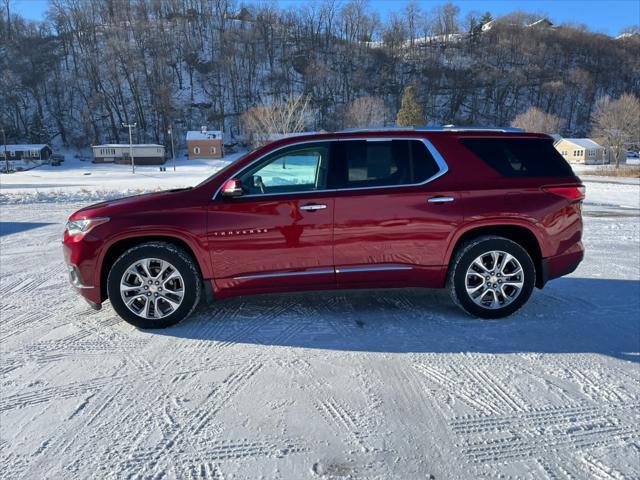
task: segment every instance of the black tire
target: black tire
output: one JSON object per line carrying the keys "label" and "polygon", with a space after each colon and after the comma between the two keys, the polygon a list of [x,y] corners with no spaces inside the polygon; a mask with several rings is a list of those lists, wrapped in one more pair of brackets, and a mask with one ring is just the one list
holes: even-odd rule
{"label": "black tire", "polygon": [[[528,252],[517,243],[506,238],[495,236],[482,236],[461,245],[455,252],[449,270],[447,280],[447,288],[454,303],[470,315],[485,319],[496,319],[505,317],[510,315],[519,309],[527,302],[534,288],[536,275],[535,266]],[[519,294],[509,303],[503,307],[493,308],[486,308],[474,302],[467,290],[466,277],[467,272],[472,262],[484,253],[493,251],[500,251],[505,252],[515,257],[520,264],[523,272],[522,278],[523,284]]]}
{"label": "black tire", "polygon": [[[164,242],[148,242],[133,247],[122,254],[114,263],[107,278],[107,291],[112,306],[121,318],[132,325],[142,329],[152,329],[165,328],[176,324],[188,317],[195,309],[200,301],[202,286],[202,281],[200,273],[194,259],[182,249],[172,244]],[[165,317],[154,319],[148,319],[135,313],[126,306],[120,292],[120,282],[124,273],[134,262],[145,258],[151,258],[164,260],[172,264],[182,277],[184,282],[184,295],[180,304],[174,311]]]}

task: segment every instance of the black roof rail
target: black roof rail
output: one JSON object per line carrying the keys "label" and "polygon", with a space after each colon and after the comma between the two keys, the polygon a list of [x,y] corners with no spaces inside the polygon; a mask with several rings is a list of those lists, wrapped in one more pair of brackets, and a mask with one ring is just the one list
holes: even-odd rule
{"label": "black roof rail", "polygon": [[525,131],[519,128],[511,127],[491,127],[469,126],[458,126],[451,124],[440,126],[434,126],[416,127],[416,130],[423,131],[442,131],[463,132],[470,131],[491,132],[514,133],[521,133]]}
{"label": "black roof rail", "polygon": [[379,127],[357,128],[352,128],[340,130],[334,133],[348,133],[369,132],[376,132],[393,131],[416,130],[416,127],[412,126],[404,127],[393,126],[395,127]]}
{"label": "black roof rail", "polygon": [[512,127],[489,127],[467,126],[458,126],[450,124],[449,125],[437,126],[427,126],[387,127],[355,128],[341,130],[336,132],[337,133],[379,132],[390,131],[403,131],[408,130],[423,131],[444,132],[448,131],[453,132],[465,132],[469,131],[490,132],[515,133],[521,133],[525,131],[523,129]]}

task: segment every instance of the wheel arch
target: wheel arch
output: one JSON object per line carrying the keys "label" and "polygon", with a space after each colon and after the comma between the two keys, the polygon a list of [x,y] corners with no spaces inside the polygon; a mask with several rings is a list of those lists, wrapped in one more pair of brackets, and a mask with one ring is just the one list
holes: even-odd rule
{"label": "wheel arch", "polygon": [[532,258],[536,272],[536,287],[541,288],[545,284],[544,261],[544,246],[541,236],[533,225],[528,225],[518,222],[502,222],[500,223],[486,223],[469,225],[468,227],[459,231],[451,242],[447,252],[446,262],[447,268],[447,274],[454,254],[459,247],[466,242],[482,236],[490,235],[503,237],[513,241],[525,248]]}
{"label": "wheel arch", "polygon": [[178,236],[162,233],[164,234],[142,235],[134,235],[119,239],[110,244],[105,250],[100,262],[99,277],[100,293],[101,301],[108,299],[107,286],[107,278],[111,268],[119,256],[131,248],[144,243],[155,242],[162,242],[171,244],[184,250],[194,261],[199,270],[202,279],[205,280],[208,271],[207,265],[203,265],[190,242]]}

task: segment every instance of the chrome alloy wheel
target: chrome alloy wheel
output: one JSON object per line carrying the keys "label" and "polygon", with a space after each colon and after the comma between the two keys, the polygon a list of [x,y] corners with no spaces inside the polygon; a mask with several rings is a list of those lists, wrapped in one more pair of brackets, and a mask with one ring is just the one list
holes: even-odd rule
{"label": "chrome alloy wheel", "polygon": [[146,319],[161,319],[175,312],[182,303],[184,296],[184,280],[179,271],[169,262],[155,258],[145,258],[135,262],[126,269],[120,281],[120,291],[123,302],[131,312]]}
{"label": "chrome alloy wheel", "polygon": [[483,308],[492,309],[502,308],[513,302],[521,293],[524,283],[524,272],[520,263],[514,256],[503,251],[489,251],[477,257],[471,264],[466,272],[465,283],[467,293],[474,303]]}

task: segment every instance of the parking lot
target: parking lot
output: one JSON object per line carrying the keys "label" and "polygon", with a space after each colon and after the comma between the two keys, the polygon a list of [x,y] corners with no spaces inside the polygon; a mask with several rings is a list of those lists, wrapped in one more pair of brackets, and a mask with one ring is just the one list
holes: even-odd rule
{"label": "parking lot", "polygon": [[92,311],[68,285],[59,242],[66,216],[83,205],[76,203],[39,203],[1,206],[0,241],[1,330],[0,467],[3,478],[268,478],[364,478],[368,479],[459,478],[630,478],[639,476],[640,422],[640,200],[637,187],[612,187],[611,204],[587,196],[585,212],[587,258],[576,272],[534,293],[528,305],[506,321],[481,321],[465,317],[450,301],[445,291],[415,290],[359,291],[269,295],[227,300],[203,308],[180,326],[161,331],[139,331],[120,320],[107,303],[101,312]]}

